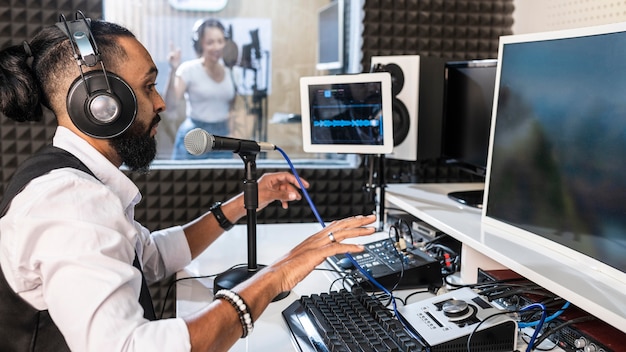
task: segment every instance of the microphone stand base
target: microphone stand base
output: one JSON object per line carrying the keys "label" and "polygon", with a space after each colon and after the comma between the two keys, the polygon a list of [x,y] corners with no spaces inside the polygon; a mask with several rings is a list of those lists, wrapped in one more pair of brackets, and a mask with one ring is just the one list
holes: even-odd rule
{"label": "microphone stand base", "polygon": [[[250,278],[266,265],[258,265],[256,270],[250,269],[246,267],[240,267],[231,269],[224,272],[220,274],[215,278],[214,283],[214,293],[215,293],[222,289],[226,289],[230,290],[239,284]],[[281,300],[287,297],[290,293],[290,291],[286,291],[281,293],[272,300],[274,302]]]}

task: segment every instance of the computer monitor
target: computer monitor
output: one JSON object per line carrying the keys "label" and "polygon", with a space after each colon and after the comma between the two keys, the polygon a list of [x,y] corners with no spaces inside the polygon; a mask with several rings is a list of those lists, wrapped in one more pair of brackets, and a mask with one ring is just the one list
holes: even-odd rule
{"label": "computer monitor", "polygon": [[[483,179],[486,172],[493,100],[497,62],[496,58],[479,60],[456,61],[446,62],[444,69],[444,85],[442,135],[442,158],[447,164],[456,166]],[[465,204],[477,207],[482,207],[483,191],[458,191],[448,195],[453,199]]]}
{"label": "computer monitor", "polygon": [[317,58],[316,69],[323,70],[342,69],[344,64],[344,0],[334,0],[318,10],[318,29]]}
{"label": "computer monitor", "polygon": [[626,179],[626,97],[626,22],[612,25],[544,33],[501,37],[495,96],[483,216],[483,236],[488,243],[507,242],[501,249],[515,261],[521,274],[599,318],[626,332]]}
{"label": "computer monitor", "polygon": [[303,146],[304,152],[317,153],[387,154],[393,150],[391,75],[386,72],[347,75],[338,75],[303,77],[300,80],[302,119]]}

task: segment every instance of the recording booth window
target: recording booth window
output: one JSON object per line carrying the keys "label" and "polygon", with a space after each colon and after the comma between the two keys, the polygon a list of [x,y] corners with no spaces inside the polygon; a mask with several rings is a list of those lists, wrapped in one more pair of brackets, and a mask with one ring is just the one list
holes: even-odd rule
{"label": "recording booth window", "polygon": [[[232,87],[223,87],[222,92],[233,91],[232,110],[227,114],[228,133],[224,135],[215,131],[206,131],[215,135],[270,143],[280,147],[298,168],[346,168],[359,167],[361,157],[347,154],[305,153],[302,146],[301,107],[299,92],[299,77],[338,73],[357,73],[360,68],[361,52],[351,55],[349,50],[344,51],[344,65],[338,69],[321,70],[317,67],[318,17],[320,10],[328,7],[329,0],[283,2],[279,0],[269,0],[244,6],[234,2],[227,2],[223,9],[213,12],[201,9],[176,9],[171,2],[150,3],[149,7],[129,7],[123,0],[104,0],[105,20],[126,24],[150,52],[159,70],[157,89],[165,99],[170,78],[174,77],[168,56],[174,51],[180,50],[180,64],[198,59],[199,54],[193,44],[194,27],[195,21],[212,18],[222,23],[225,40],[220,61],[228,75],[223,81],[232,83]],[[171,108],[167,98],[168,109],[163,113],[157,136],[157,157],[152,168],[196,168],[241,167],[241,158],[235,152],[223,159],[174,160],[172,153],[178,129],[189,114],[189,103],[184,97]],[[281,152],[269,151],[258,154],[258,167],[288,168]],[[340,10],[348,17],[348,0],[334,0],[342,4]],[[206,108],[202,119],[208,121],[212,119]],[[190,82],[184,95],[188,98],[191,87]],[[360,21],[344,21],[354,24],[362,25]]]}

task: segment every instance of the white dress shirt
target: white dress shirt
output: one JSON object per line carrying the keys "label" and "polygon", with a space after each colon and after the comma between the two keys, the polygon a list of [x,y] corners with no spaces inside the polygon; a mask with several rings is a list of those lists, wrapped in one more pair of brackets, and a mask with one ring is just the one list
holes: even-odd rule
{"label": "white dress shirt", "polygon": [[138,189],[128,177],[85,141],[66,128],[58,127],[52,144],[75,154],[99,179],[72,168],[57,169],[32,181],[14,198],[7,213],[0,221],[0,257],[2,269],[10,286],[29,303],[39,310],[47,309],[73,351],[190,351],[189,333],[183,320],[176,318],[149,322],[143,318],[143,311],[138,301],[141,284],[141,274],[132,264],[136,251],[142,263],[147,282],[151,282],[168,276],[183,268],[191,261],[191,254],[182,229],[178,226],[152,233],[133,219],[135,205],[142,199]]}

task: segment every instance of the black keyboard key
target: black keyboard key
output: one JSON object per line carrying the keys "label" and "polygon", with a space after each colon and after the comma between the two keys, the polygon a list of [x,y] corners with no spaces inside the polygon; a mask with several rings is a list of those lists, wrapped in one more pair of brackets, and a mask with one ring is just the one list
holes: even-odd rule
{"label": "black keyboard key", "polygon": [[393,339],[389,338],[383,338],[381,341],[382,344],[384,349],[381,350],[383,351],[396,352],[400,351],[400,346]]}
{"label": "black keyboard key", "polygon": [[309,308],[305,311],[314,319],[314,326],[318,327],[318,331],[321,333],[325,333],[329,331],[333,331],[332,326],[328,324],[324,315],[317,307],[307,307]]}

